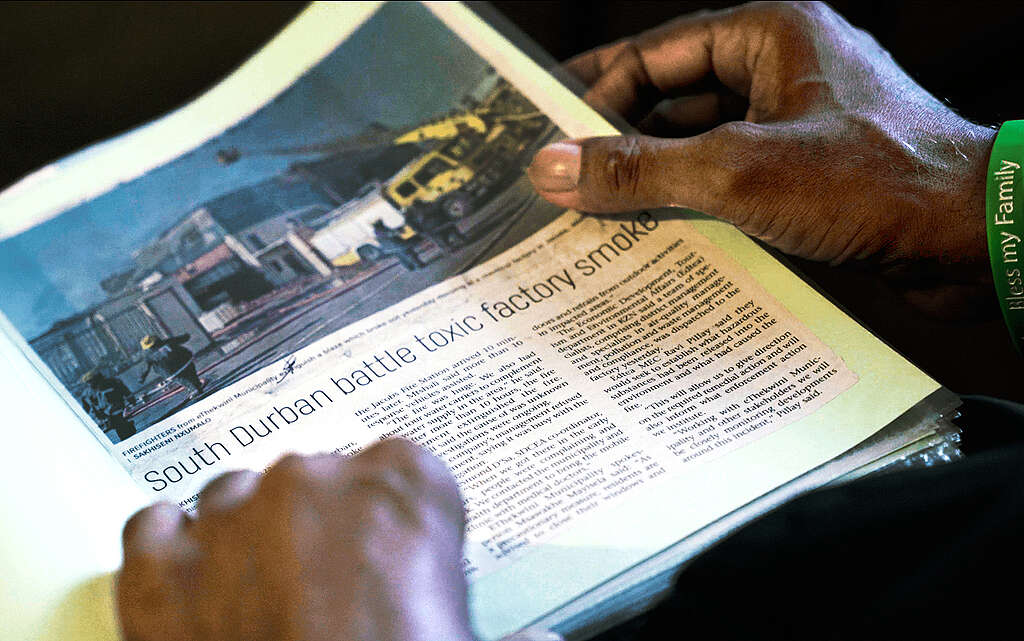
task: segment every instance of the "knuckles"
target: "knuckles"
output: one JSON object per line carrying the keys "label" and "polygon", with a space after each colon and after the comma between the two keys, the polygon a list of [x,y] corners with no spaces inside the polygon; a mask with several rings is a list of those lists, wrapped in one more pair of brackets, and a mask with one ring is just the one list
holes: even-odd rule
{"label": "knuckles", "polygon": [[321,462],[297,455],[287,455],[267,471],[262,480],[255,499],[263,509],[293,511],[301,503],[316,498],[318,502],[343,499],[347,510],[363,510],[367,505],[378,504],[394,507],[405,516],[415,513],[418,505],[431,503],[447,497],[458,497],[458,491],[454,481],[444,464],[424,449],[405,439],[389,439],[368,448],[348,460],[337,459],[336,473],[325,478]]}
{"label": "knuckles", "polygon": [[[584,168],[583,175],[588,177],[596,176],[599,184],[594,185],[602,195],[617,194],[625,194],[636,196],[650,168],[651,160],[639,140],[632,136],[627,136],[602,149],[598,148],[600,154],[597,166]],[[584,156],[585,160],[588,155],[585,150]]]}
{"label": "knuckles", "polygon": [[843,20],[829,6],[821,2],[760,2],[743,5],[738,12],[738,17],[745,22],[748,29],[762,30],[768,40],[778,42],[813,39],[817,37],[821,32],[830,30],[837,20]]}
{"label": "knuckles", "polygon": [[424,506],[397,475],[384,470],[377,470],[371,473],[363,473],[352,480],[350,487],[353,497],[349,504],[354,517],[358,519],[361,529],[371,532],[393,531],[393,526],[398,523],[417,530],[422,530],[426,519]]}
{"label": "knuckles", "polygon": [[443,482],[450,478],[450,474],[442,463],[426,450],[406,439],[398,438],[390,438],[366,449],[352,460],[352,464],[379,470],[387,474],[397,474],[409,485],[416,486]]}
{"label": "knuckles", "polygon": [[181,528],[186,518],[178,508],[170,503],[162,502],[147,507],[137,512],[125,523],[122,533],[122,539],[126,552],[138,552],[157,550],[161,549],[161,539],[169,538],[174,535],[176,530]]}
{"label": "knuckles", "polygon": [[835,14],[826,4],[819,2],[800,1],[802,2],[765,2],[751,3],[742,7],[751,13],[753,17],[765,23],[778,33],[787,34],[806,32],[812,30],[829,16]]}
{"label": "knuckles", "polygon": [[767,153],[767,147],[777,147],[776,141],[763,133],[764,125],[743,121],[733,121],[723,124],[704,134],[707,138],[706,159],[715,165],[714,184],[707,185],[713,196],[712,201],[720,203],[737,203],[753,190],[764,186],[766,174],[774,170],[765,160],[781,156],[781,150],[776,149],[774,153]]}
{"label": "knuckles", "polygon": [[396,438],[386,440],[366,450],[352,460],[353,465],[360,461],[364,464],[357,472],[358,484],[366,495],[386,499],[385,504],[400,510],[402,516],[419,523],[424,521],[426,513],[438,510],[445,515],[446,520],[456,522],[461,528],[464,518],[462,500],[455,480],[444,463],[424,449],[405,439]]}
{"label": "knuckles", "polygon": [[261,503],[300,500],[310,492],[315,479],[306,459],[300,455],[288,454],[282,458],[267,470],[260,482],[256,496],[256,500]]}
{"label": "knuckles", "polygon": [[389,438],[362,451],[354,460],[369,461],[376,465],[390,466],[422,472],[426,464],[426,451],[411,441],[403,438]]}
{"label": "knuckles", "polygon": [[156,504],[143,509],[131,516],[125,524],[122,531],[122,540],[126,548],[131,549],[141,543],[146,531],[146,523],[151,517],[153,510],[158,509],[160,504]]}
{"label": "knuckles", "polygon": [[293,485],[307,484],[313,477],[307,457],[292,453],[286,455],[277,461],[266,473],[264,477],[264,482],[270,481]]}
{"label": "knuckles", "polygon": [[711,143],[719,148],[732,150],[736,145],[753,144],[763,137],[764,126],[753,122],[736,120],[723,123],[706,133]]}

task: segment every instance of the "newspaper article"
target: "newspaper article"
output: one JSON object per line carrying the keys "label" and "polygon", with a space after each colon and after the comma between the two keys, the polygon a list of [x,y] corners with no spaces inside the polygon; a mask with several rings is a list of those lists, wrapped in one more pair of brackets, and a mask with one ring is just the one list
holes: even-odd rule
{"label": "newspaper article", "polygon": [[591,510],[606,509],[638,487],[744,445],[812,412],[855,383],[857,378],[830,350],[782,308],[746,273],[684,221],[644,212],[620,221],[568,214],[491,261],[295,352],[281,372],[272,369],[193,406],[121,452],[134,477],[155,494],[189,508],[202,481],[227,468],[267,466],[284,450],[351,452],[392,435],[410,438],[444,459],[460,482],[468,512],[467,576],[484,576]]}
{"label": "newspaper article", "polygon": [[548,117],[421,4],[387,3],[279,97],[192,152],[0,243],[0,307],[51,374],[88,416],[91,428],[141,487],[190,510],[203,483],[230,468],[264,469],[286,451],[351,453],[389,436],[409,437],[446,461],[462,487],[468,515],[465,573],[473,580],[495,571],[588,513],[611,509],[633,491],[725,454],[811,414],[857,382],[856,374],[724,252],[694,229],[678,212],[642,212],[610,219],[559,211],[539,201],[522,173],[536,149],[561,135]]}

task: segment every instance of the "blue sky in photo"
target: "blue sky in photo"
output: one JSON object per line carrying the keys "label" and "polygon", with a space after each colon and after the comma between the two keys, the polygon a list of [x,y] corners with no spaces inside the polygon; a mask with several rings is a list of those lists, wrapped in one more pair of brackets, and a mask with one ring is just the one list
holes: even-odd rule
{"label": "blue sky in photo", "polygon": [[[0,308],[24,336],[32,339],[62,319],[85,310],[105,298],[99,281],[130,266],[131,254],[206,201],[280,173],[291,164],[311,156],[266,154],[259,151],[310,145],[360,133],[374,121],[395,129],[414,124],[447,111],[483,78],[487,64],[422,6],[411,3],[389,3],[321,62],[255,114],[187,154],[128,183],[0,243]],[[236,147],[244,153],[238,161],[225,167],[216,161],[216,150]]]}

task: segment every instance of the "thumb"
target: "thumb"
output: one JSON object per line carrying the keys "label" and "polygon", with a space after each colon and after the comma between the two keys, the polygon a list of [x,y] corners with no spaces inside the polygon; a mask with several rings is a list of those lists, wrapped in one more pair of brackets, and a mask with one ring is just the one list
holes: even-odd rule
{"label": "thumb", "polygon": [[765,160],[761,126],[745,122],[731,122],[694,137],[673,139],[636,135],[587,138],[557,142],[542,148],[536,155],[527,172],[539,194],[547,200],[562,207],[596,213],[613,213],[672,206],[696,209],[712,215],[729,211],[729,204],[743,191],[738,184],[759,163]]}

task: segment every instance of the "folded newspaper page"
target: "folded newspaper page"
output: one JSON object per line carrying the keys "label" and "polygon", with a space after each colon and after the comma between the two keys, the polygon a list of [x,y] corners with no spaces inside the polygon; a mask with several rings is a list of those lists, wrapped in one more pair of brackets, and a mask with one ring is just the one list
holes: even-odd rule
{"label": "folded newspaper page", "polygon": [[519,628],[707,524],[860,443],[940,387],[878,341],[733,228],[687,211],[656,211],[597,218],[555,208],[537,197],[522,171],[540,146],[562,137],[614,133],[613,128],[473,13],[459,4],[351,3],[314,6],[236,74],[191,105],[149,126],[56,164],[0,195],[0,305],[8,331],[106,449],[151,496],[191,509],[204,482],[232,468],[263,469],[287,451],[352,453],[389,436],[409,437],[446,461],[462,488],[468,516],[465,563],[479,632],[490,639]]}

